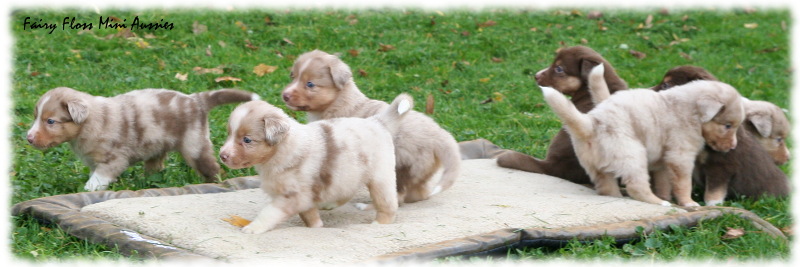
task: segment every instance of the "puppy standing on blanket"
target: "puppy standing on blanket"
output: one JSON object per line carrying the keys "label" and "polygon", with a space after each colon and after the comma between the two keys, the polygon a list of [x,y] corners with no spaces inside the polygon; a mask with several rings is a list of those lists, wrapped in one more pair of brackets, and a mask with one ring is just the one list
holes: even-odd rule
{"label": "puppy standing on blanket", "polygon": [[[396,157],[396,181],[400,201],[407,203],[423,200],[452,186],[459,175],[461,161],[458,145],[452,135],[438,125],[434,120],[419,112],[412,111],[402,119],[400,129],[393,134]],[[298,56],[291,73],[292,82],[283,90],[282,97],[287,106],[295,110],[306,111],[309,122],[332,118],[349,117],[365,118],[377,114],[389,105],[385,102],[367,98],[358,88],[353,80],[350,68],[336,56],[316,50]]]}
{"label": "puppy standing on blanket", "polygon": [[165,89],[148,89],[135,91],[109,98],[90,95],[67,87],[59,87],[46,92],[37,102],[34,112],[35,120],[27,135],[28,143],[39,149],[47,149],[68,141],[74,152],[90,167],[91,173],[84,189],[88,191],[105,190],[132,163],[145,160],[145,169],[150,172],[163,170],[163,162],[168,151],[179,151],[188,164],[204,177],[207,182],[213,182],[219,170],[210,139],[207,118],[209,110],[218,105],[259,99],[257,95],[246,91],[227,89],[197,93],[189,95]]}
{"label": "puppy standing on blanket", "polygon": [[264,233],[298,212],[307,227],[322,227],[318,209],[329,209],[343,205],[355,195],[360,186],[367,185],[376,212],[376,222],[386,224],[394,221],[398,203],[395,180],[395,156],[391,133],[400,131],[403,126],[400,121],[411,108],[413,103],[411,97],[401,93],[390,106],[377,115],[367,118],[342,118],[318,121],[303,125],[290,118],[280,109],[262,101],[254,101],[240,105],[232,112],[228,126],[229,136],[220,151],[220,157],[225,164],[233,169],[255,166],[262,180],[262,188],[269,196],[271,201],[250,224],[242,229],[245,233]]}
{"label": "puppy standing on blanket", "polygon": [[[649,169],[655,172],[656,179],[670,180],[677,203],[683,206],[699,206],[691,197],[691,177],[695,159],[706,143],[717,151],[729,151],[737,146],[735,132],[745,117],[741,97],[734,88],[724,83],[709,81],[697,81],[663,92],[656,93],[650,90],[633,90],[618,92],[612,96],[593,94],[601,102],[589,113],[583,114],[562,94],[552,88],[542,87],[545,100],[562,120],[569,133],[581,164],[586,170],[600,195],[622,196],[615,177],[620,177],[628,192],[634,199],[655,204],[670,205],[666,201],[654,195],[650,187]],[[603,73],[603,64],[594,68],[592,72]]]}
{"label": "puppy standing on blanket", "polygon": [[[737,143],[737,148],[724,153],[708,148],[704,149],[697,158],[694,174],[694,183],[705,187],[704,199],[707,206],[720,205],[731,192],[735,195],[757,198],[766,195],[781,197],[788,196],[790,191],[786,175],[774,164],[781,164],[788,159],[788,151],[780,134],[775,138],[770,138],[767,144],[759,144],[760,130],[765,132],[764,136],[771,136],[774,128],[785,128],[777,131],[786,135],[788,130],[788,121],[780,108],[768,102],[743,99],[746,115],[745,123],[736,131]],[[651,89],[658,91],[664,90],[696,80],[717,80],[714,76],[702,68],[694,66],[680,66],[669,70],[660,84]],[[670,198],[670,184],[656,181],[655,191],[660,198]],[[603,82],[592,80],[592,90],[606,90],[602,88],[594,88],[595,83],[603,87]],[[777,149],[782,143],[784,150]]]}
{"label": "puppy standing on blanket", "polygon": [[[552,64],[548,67],[538,72],[535,77],[538,85],[554,88],[564,94],[571,96],[571,100],[580,112],[586,113],[595,107],[588,89],[588,75],[593,67],[599,64],[604,65],[606,70],[603,74],[608,87],[612,93],[619,90],[627,90],[627,84],[617,76],[610,63],[605,60],[600,54],[588,47],[582,46],[575,46],[559,50]],[[497,162],[499,166],[503,167],[544,174],[561,178],[579,184],[591,184],[590,178],[579,162],[569,136],[562,128],[552,140],[548,148],[545,159],[540,159],[515,151],[508,151],[498,156]]]}

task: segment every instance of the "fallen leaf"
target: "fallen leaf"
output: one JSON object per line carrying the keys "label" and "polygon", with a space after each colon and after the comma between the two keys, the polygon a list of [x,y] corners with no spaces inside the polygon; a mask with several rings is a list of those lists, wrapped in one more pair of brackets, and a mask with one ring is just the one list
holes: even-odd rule
{"label": "fallen leaf", "polygon": [[176,73],[175,78],[182,81],[186,81],[188,78],[188,73],[186,74]]}
{"label": "fallen leaf", "polygon": [[245,39],[245,46],[250,49],[253,50],[258,50],[259,48],[259,47],[252,44],[249,39]]}
{"label": "fallen leaf", "polygon": [[264,74],[268,74],[274,72],[279,67],[275,66],[266,65],[262,63],[254,67],[253,71],[256,75],[260,77],[264,75]]}
{"label": "fallen leaf", "polygon": [[365,70],[361,69],[359,69],[358,72],[361,78],[362,77],[367,77],[368,75],[368,74]]}
{"label": "fallen leaf", "polygon": [[142,39],[140,39],[136,41],[136,43],[137,47],[142,48],[150,48],[150,44]]}
{"label": "fallen leaf", "polygon": [[220,47],[224,48],[228,45],[223,41],[219,41],[218,44],[219,46],[220,44]]}
{"label": "fallen leaf", "polygon": [[670,13],[669,9],[665,8],[661,8],[659,11],[659,14],[664,15],[669,15]]}
{"label": "fallen leaf", "polygon": [[789,225],[789,226],[784,227],[780,229],[784,234],[791,237],[792,235],[793,237],[793,225]]}
{"label": "fallen leaf", "polygon": [[652,26],[653,16],[654,15],[650,14],[646,17],[645,23],[643,24],[645,24],[645,28],[651,28]]}
{"label": "fallen leaf", "polygon": [[494,92],[492,97],[493,101],[500,102],[502,102],[505,98],[505,97],[502,93],[498,92]]}
{"label": "fallen leaf", "polygon": [[352,49],[348,50],[348,53],[353,57],[357,57],[359,55],[359,51],[355,49]]}
{"label": "fallen leaf", "polygon": [[491,61],[496,63],[500,63],[504,61],[502,58],[494,57],[493,58],[492,56]]}
{"label": "fallen leaf", "polygon": [[426,98],[426,104],[425,113],[430,115],[434,113],[434,103],[435,105],[434,97],[432,94],[428,94]]}
{"label": "fallen leaf", "polygon": [[222,220],[232,225],[240,228],[248,225],[252,222],[251,221],[236,215],[230,215],[230,217],[228,218],[223,218]]}
{"label": "fallen leaf", "polygon": [[243,81],[239,78],[228,76],[222,76],[224,77],[219,77],[215,79],[215,82],[220,83],[218,82],[229,81],[235,82],[239,81]]}
{"label": "fallen leaf", "polygon": [[604,21],[602,20],[598,20],[597,24],[598,28],[601,31],[605,31],[609,29],[605,26],[604,25]]}
{"label": "fallen leaf", "polygon": [[683,52],[680,52],[681,57],[682,57],[687,60],[691,60],[694,58],[690,57],[692,56]]}
{"label": "fallen leaf", "polygon": [[485,28],[489,27],[494,26],[497,24],[495,21],[491,20],[488,20],[482,23],[477,23],[477,27],[480,28]]}
{"label": "fallen leaf", "polygon": [[774,48],[763,49],[756,52],[761,53],[767,53],[776,52],[780,50],[782,48],[778,47],[772,47]]}
{"label": "fallen leaf", "polygon": [[588,44],[588,40],[584,38],[581,38],[580,42],[583,44]]}
{"label": "fallen leaf", "polygon": [[470,35],[470,32],[465,30],[466,31],[462,31],[461,34],[461,35],[465,37]]}
{"label": "fallen leaf", "polygon": [[745,23],[744,26],[745,28],[750,29],[754,29],[758,27],[758,23]]}
{"label": "fallen leaf", "polygon": [[291,45],[294,45],[294,43],[290,40],[287,38],[283,38],[283,41]]}
{"label": "fallen leaf", "polygon": [[265,24],[271,26],[276,25],[276,23],[271,20],[273,19],[269,16],[265,16],[264,19]]}
{"label": "fallen leaf", "polygon": [[597,19],[603,17],[603,13],[601,11],[593,10],[593,11],[588,12],[586,17],[589,19]]}
{"label": "fallen leaf", "polygon": [[235,24],[237,26],[241,28],[241,29],[246,31],[248,27],[247,26],[247,25],[240,21],[236,21]]}
{"label": "fallen leaf", "polygon": [[642,52],[634,50],[629,50],[630,54],[632,55],[638,59],[642,59],[646,57],[646,54]]}
{"label": "fallen leaf", "polygon": [[211,45],[208,45],[206,51],[206,55],[209,56],[213,56],[213,54],[211,50]]}
{"label": "fallen leaf", "polygon": [[396,47],[392,45],[384,44],[383,45],[382,43],[378,45],[380,46],[379,51],[384,52],[386,52],[397,49],[396,48]]}
{"label": "fallen leaf", "polygon": [[685,21],[689,19],[689,16],[688,15],[684,15],[681,19],[683,21]]}
{"label": "fallen leaf", "polygon": [[154,39],[158,37],[150,33],[146,33],[143,37],[146,39]]}
{"label": "fallen leaf", "polygon": [[745,233],[744,229],[740,228],[736,228],[726,227],[727,229],[726,233],[721,237],[724,239],[733,239],[738,238],[744,235]]}
{"label": "fallen leaf", "polygon": [[484,83],[489,82],[491,78],[490,78],[486,77],[488,78],[483,78],[479,79],[479,82]]}
{"label": "fallen leaf", "polygon": [[201,24],[197,21],[193,21],[195,22],[192,25],[192,32],[196,35],[200,34],[207,31],[208,29],[209,28],[205,25]]}
{"label": "fallen leaf", "polygon": [[491,97],[487,99],[480,102],[480,104],[485,104],[493,102],[493,100]]}
{"label": "fallen leaf", "polygon": [[216,74],[222,74],[224,73],[224,69],[223,71],[222,66],[220,66],[213,68],[204,68],[197,66],[198,67],[194,67],[193,70],[196,74],[200,75],[209,73]]}

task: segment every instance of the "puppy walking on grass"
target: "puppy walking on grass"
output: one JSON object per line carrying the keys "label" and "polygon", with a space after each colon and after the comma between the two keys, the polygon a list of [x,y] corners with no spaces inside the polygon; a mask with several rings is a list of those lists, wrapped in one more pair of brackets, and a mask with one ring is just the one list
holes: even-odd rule
{"label": "puppy walking on grass", "polygon": [[34,112],[35,120],[27,135],[27,141],[38,149],[47,149],[68,141],[73,150],[91,169],[90,177],[84,188],[88,191],[106,190],[130,164],[143,160],[147,172],[157,172],[164,168],[163,162],[169,151],[179,151],[187,163],[205,178],[205,182],[214,182],[220,168],[214,155],[213,146],[209,138],[208,111],[218,105],[259,99],[258,95],[246,91],[230,89],[202,92],[189,95],[165,89],[152,89],[138,90],[112,97],[93,96],[67,87],[59,87],[46,92],[37,102]]}
{"label": "puppy walking on grass", "polygon": [[220,151],[220,157],[227,166],[238,169],[254,166],[261,177],[263,190],[269,195],[270,202],[251,223],[242,229],[246,233],[264,233],[292,215],[299,214],[307,227],[323,227],[318,209],[331,209],[347,203],[356,193],[360,187],[366,185],[377,213],[375,222],[386,224],[394,222],[398,204],[395,180],[395,156],[392,134],[404,127],[399,121],[411,110],[413,103],[411,97],[401,93],[390,106],[374,116],[367,118],[342,118],[318,121],[303,125],[292,119],[280,109],[262,101],[254,101],[240,105],[231,114],[228,126],[229,136]]}
{"label": "puppy walking on grass", "polygon": [[[691,177],[695,159],[706,144],[718,151],[729,151],[737,146],[736,132],[745,117],[741,97],[733,87],[723,83],[711,81],[697,81],[659,93],[649,90],[630,90],[618,92],[610,96],[607,92],[593,92],[593,99],[599,104],[587,114],[581,113],[564,95],[549,87],[542,87],[545,100],[562,120],[570,136],[580,163],[586,170],[599,194],[620,197],[621,192],[615,178],[620,176],[628,192],[634,199],[654,204],[669,205],[667,201],[656,196],[651,189],[649,171],[654,171],[655,181],[670,181],[677,203],[682,206],[699,206],[691,197]],[[592,70],[592,74],[600,77],[604,66],[599,65]]]}

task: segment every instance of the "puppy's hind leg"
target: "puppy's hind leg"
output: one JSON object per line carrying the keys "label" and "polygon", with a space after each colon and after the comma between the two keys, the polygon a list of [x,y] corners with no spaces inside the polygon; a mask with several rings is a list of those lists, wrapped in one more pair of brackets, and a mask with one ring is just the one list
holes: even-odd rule
{"label": "puppy's hind leg", "polygon": [[669,202],[657,197],[652,190],[649,182],[650,178],[646,169],[644,169],[637,172],[632,172],[622,176],[622,181],[625,185],[628,193],[634,199],[645,202],[665,206],[672,206]]}
{"label": "puppy's hind leg", "polygon": [[394,178],[395,176],[393,170],[388,171],[376,172],[367,185],[376,213],[376,217],[375,222],[383,224],[393,223],[395,219],[398,206],[398,195],[396,190]]}
{"label": "puppy's hind leg", "polygon": [[616,179],[613,174],[597,171],[592,178],[595,185],[595,189],[599,195],[611,196],[616,197],[622,197],[621,191],[618,184]]}
{"label": "puppy's hind leg", "polygon": [[159,172],[164,169],[164,162],[167,156],[167,152],[157,156],[153,158],[146,160],[144,164],[145,173],[149,175],[152,174]]}
{"label": "puppy's hind leg", "polygon": [[213,151],[211,142],[206,138],[196,138],[195,142],[188,141],[184,141],[180,150],[180,152],[188,165],[194,169],[201,175],[204,177],[204,181],[210,183],[218,182],[217,179],[220,169],[219,165]]}
{"label": "puppy's hind leg", "polygon": [[318,228],[323,226],[323,223],[321,219],[319,214],[319,210],[316,208],[311,208],[311,209],[304,211],[299,214],[301,218],[307,227],[314,228]]}

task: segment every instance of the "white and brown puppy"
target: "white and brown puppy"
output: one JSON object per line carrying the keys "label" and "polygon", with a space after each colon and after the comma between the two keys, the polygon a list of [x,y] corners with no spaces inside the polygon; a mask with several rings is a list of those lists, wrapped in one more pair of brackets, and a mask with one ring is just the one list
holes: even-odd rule
{"label": "white and brown puppy", "polygon": [[322,227],[318,209],[329,209],[343,205],[353,197],[361,186],[366,185],[377,213],[375,221],[384,224],[394,222],[398,201],[395,182],[395,155],[391,133],[402,127],[400,121],[411,108],[413,103],[410,96],[401,93],[389,107],[377,115],[367,118],[342,118],[318,121],[303,125],[287,116],[282,110],[263,101],[254,101],[240,105],[232,112],[228,126],[229,136],[220,151],[220,158],[230,168],[243,168],[254,166],[261,177],[263,190],[269,195],[271,201],[243,231],[247,233],[264,233],[289,217],[298,213],[308,227]]}
{"label": "white and brown puppy", "polygon": [[88,191],[105,190],[130,164],[145,160],[145,169],[150,172],[163,170],[163,162],[168,152],[179,151],[188,164],[211,183],[220,170],[209,137],[207,116],[210,109],[221,104],[248,101],[259,97],[255,94],[241,90],[227,89],[197,93],[189,95],[165,89],[151,89],[139,90],[112,97],[93,96],[67,87],[58,87],[47,92],[37,102],[34,112],[35,120],[27,135],[28,143],[39,149],[47,149],[68,141],[74,152],[90,167],[91,173],[84,189]]}
{"label": "white and brown puppy", "polygon": [[[398,132],[393,134],[395,146],[396,158],[397,189],[400,201],[407,203],[423,200],[452,186],[460,172],[460,156],[459,147],[452,135],[438,125],[434,120],[419,112],[413,111],[403,118]],[[292,82],[283,90],[282,96],[287,106],[295,110],[306,111],[308,121],[345,117],[355,117],[364,118],[377,114],[389,105],[385,102],[367,98],[353,82],[351,69],[336,56],[317,50],[298,56],[291,73]]]}
{"label": "white and brown puppy", "polygon": [[[691,197],[691,177],[696,157],[706,144],[718,151],[728,151],[736,147],[737,142],[735,134],[745,115],[741,97],[733,87],[724,83],[712,81],[697,81],[665,91],[639,90],[620,91],[610,96],[593,93],[593,97],[599,104],[587,114],[580,113],[565,96],[552,88],[542,87],[545,99],[552,109],[562,120],[569,133],[580,162],[590,177],[600,195],[622,196],[615,178],[620,176],[628,192],[634,199],[655,204],[670,205],[667,201],[656,196],[651,190],[649,171],[653,171],[656,181],[670,181],[676,201],[682,206],[699,206]],[[591,71],[602,73],[604,67],[600,65]]]}
{"label": "white and brown puppy", "polygon": [[789,122],[782,109],[776,105],[767,101],[749,100],[745,99],[744,103],[746,112],[746,119],[745,128],[753,134],[759,142],[769,153],[773,159],[775,164],[780,165],[785,164],[790,158],[790,153],[786,145],[785,141],[791,127]]}

